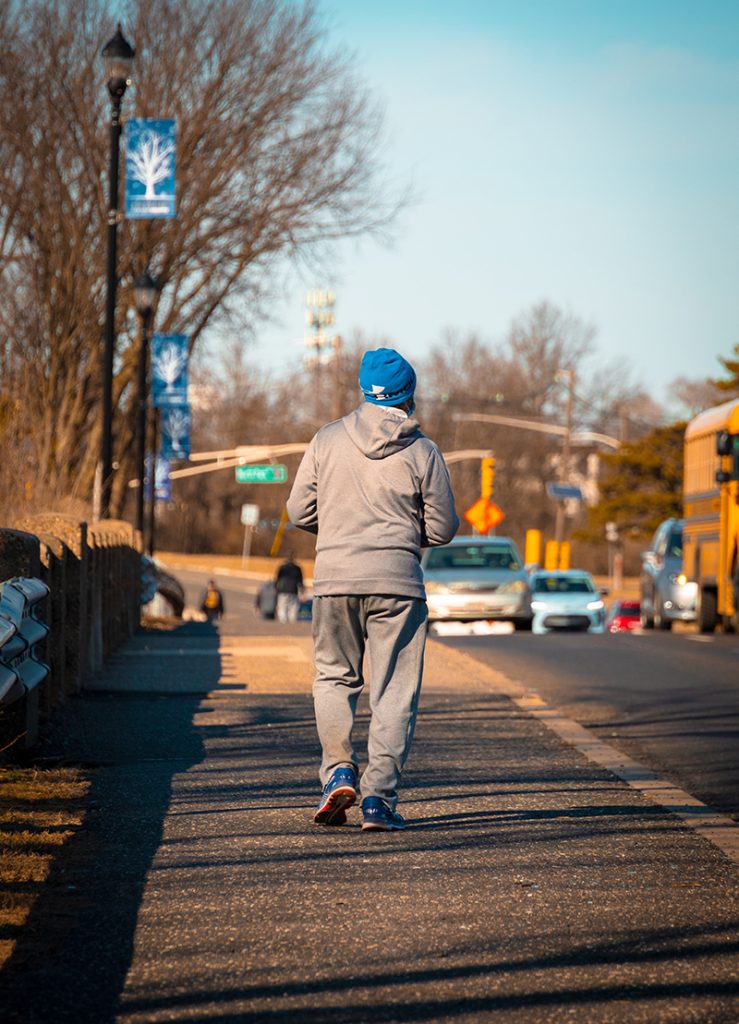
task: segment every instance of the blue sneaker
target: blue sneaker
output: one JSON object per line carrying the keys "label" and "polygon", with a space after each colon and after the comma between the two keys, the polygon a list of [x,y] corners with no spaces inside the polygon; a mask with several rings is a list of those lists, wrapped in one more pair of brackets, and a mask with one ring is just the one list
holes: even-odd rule
{"label": "blue sneaker", "polygon": [[356,789],[356,774],[353,767],[338,767],[332,774],[323,791],[321,800],[314,816],[314,823],[324,825],[343,825],[346,821],[346,809],[354,804],[357,796]]}
{"label": "blue sneaker", "polygon": [[363,823],[362,830],[378,830],[385,831],[404,830],[405,822],[401,815],[391,810],[382,798],[370,796],[363,799],[362,804]]}

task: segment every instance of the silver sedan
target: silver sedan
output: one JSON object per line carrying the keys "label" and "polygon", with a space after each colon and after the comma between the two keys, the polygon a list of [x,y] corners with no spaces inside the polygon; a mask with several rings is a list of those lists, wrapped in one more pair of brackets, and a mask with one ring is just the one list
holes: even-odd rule
{"label": "silver sedan", "polygon": [[424,551],[422,562],[430,621],[456,620],[469,622],[479,620],[505,620],[513,622],[517,629],[530,629],[531,623],[528,577],[518,550],[512,540],[502,537],[456,537],[449,545]]}

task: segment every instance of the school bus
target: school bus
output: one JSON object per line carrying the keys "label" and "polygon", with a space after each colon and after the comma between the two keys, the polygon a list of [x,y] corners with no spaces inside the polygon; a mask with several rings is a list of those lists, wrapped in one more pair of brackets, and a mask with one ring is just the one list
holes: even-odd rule
{"label": "school bus", "polygon": [[683,570],[688,579],[697,582],[697,620],[701,632],[711,632],[720,624],[727,630],[739,630],[739,399],[734,399],[699,414],[688,425],[685,432]]}

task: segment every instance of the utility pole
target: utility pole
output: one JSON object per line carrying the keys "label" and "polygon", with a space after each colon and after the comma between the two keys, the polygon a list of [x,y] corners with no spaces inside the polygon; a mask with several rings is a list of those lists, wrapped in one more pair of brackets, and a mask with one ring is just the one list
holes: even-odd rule
{"label": "utility pole", "polygon": [[[572,431],[574,396],[574,370],[571,368],[563,370],[559,370],[556,379],[560,380],[566,377],[568,391],[567,395],[566,418],[562,457],[560,469],[560,482],[566,484],[569,478],[572,437]],[[555,540],[559,547],[564,538],[565,514],[564,501],[560,500],[557,504],[556,515]]]}

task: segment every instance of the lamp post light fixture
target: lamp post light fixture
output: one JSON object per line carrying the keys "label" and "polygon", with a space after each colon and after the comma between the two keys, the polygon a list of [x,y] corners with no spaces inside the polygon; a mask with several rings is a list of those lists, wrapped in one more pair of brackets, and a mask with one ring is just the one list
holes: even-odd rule
{"label": "lamp post light fixture", "polygon": [[116,33],[101,51],[107,74],[107,85],[112,105],[110,128],[109,185],[107,247],[107,288],[105,330],[102,363],[102,429],[99,474],[99,518],[107,518],[109,514],[112,485],[112,418],[113,369],[115,345],[115,318],[117,279],[117,234],[119,195],[119,160],[121,125],[120,115],[122,98],[130,81],[129,77],[135,51],[124,37],[119,23]]}
{"label": "lamp post light fixture", "polygon": [[[137,396],[138,409],[136,463],[139,485],[136,496],[135,528],[143,535],[144,531],[146,442],[148,403],[148,374],[149,328],[159,288],[156,281],[147,270],[133,281],[134,304],[140,319],[140,337]],[[154,469],[153,464],[150,472],[153,477]],[[152,502],[154,497],[152,479]]]}

